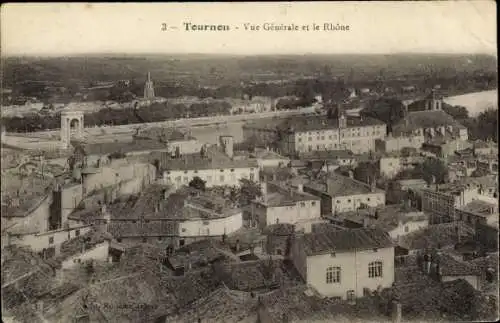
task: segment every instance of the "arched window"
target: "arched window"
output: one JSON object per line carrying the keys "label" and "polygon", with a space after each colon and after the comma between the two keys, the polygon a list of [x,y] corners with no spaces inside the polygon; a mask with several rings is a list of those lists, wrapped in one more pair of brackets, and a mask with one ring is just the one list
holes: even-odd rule
{"label": "arched window", "polygon": [[383,265],[381,261],[376,261],[374,262],[370,262],[368,266],[369,273],[369,277],[371,278],[378,277],[382,277],[382,269]]}

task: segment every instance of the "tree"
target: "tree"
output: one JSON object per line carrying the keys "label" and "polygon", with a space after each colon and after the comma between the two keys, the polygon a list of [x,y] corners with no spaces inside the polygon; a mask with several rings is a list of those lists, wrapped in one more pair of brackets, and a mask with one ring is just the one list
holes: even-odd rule
{"label": "tree", "polygon": [[261,188],[259,184],[251,180],[245,179],[240,179],[240,206],[245,206],[250,204],[252,200],[263,195],[262,194]]}
{"label": "tree", "polygon": [[202,180],[200,177],[196,176],[189,182],[188,186],[200,190],[205,191],[206,187],[206,181]]}
{"label": "tree", "polygon": [[420,166],[416,167],[417,171],[421,173],[423,179],[428,183],[432,183],[435,179],[435,184],[441,184],[446,182],[448,178],[448,170],[445,164],[442,160],[435,158],[428,158]]}

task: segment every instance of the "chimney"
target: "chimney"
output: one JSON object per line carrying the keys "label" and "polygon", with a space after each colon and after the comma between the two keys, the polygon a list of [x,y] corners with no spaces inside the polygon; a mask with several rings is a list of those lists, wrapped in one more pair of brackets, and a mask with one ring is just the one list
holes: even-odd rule
{"label": "chimney", "polygon": [[238,239],[237,238],[235,248],[236,252],[239,252],[240,248],[240,240]]}

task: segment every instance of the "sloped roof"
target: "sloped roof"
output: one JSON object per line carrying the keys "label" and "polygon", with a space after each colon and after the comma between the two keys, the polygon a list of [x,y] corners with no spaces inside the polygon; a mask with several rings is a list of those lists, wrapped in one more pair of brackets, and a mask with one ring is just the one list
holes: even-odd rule
{"label": "sloped roof", "polygon": [[268,190],[265,199],[261,202],[259,199],[258,202],[272,207],[288,205],[295,204],[296,202],[307,201],[318,201],[321,199],[319,197],[303,192],[301,192],[293,188],[283,186],[278,183],[267,183]]}
{"label": "sloped roof", "polygon": [[471,275],[478,276],[481,274],[479,268],[474,265],[473,264],[457,260],[451,256],[443,253],[438,256],[437,262],[438,261],[442,277],[443,276],[469,276]]}
{"label": "sloped roof", "polygon": [[421,111],[411,112],[404,118],[398,122],[393,126],[393,133],[396,134],[401,133],[410,132],[417,129],[424,128],[436,128],[442,126],[452,126],[455,128],[459,128],[464,129],[465,127],[457,121],[451,116],[445,112],[441,110],[427,110],[425,111]]}
{"label": "sloped roof", "polygon": [[[324,192],[333,197],[338,196],[346,196],[360,194],[368,194],[372,192],[370,185],[354,179],[347,176],[343,176],[339,174],[330,174],[325,180],[321,181],[313,182],[305,185],[319,191]],[[382,190],[375,188],[375,192],[382,192]]]}
{"label": "sloped roof", "polygon": [[347,252],[355,250],[359,250],[377,248],[387,248],[393,246],[393,242],[388,233],[380,229],[374,228],[358,228],[360,229],[344,230],[332,230],[316,233],[305,234],[297,237],[306,254],[310,256],[334,252]]}

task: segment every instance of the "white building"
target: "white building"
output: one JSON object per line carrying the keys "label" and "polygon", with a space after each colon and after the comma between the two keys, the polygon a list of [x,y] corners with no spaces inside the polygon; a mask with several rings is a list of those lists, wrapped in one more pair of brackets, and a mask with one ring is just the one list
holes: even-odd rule
{"label": "white building", "polygon": [[222,136],[220,140],[220,146],[216,148],[213,147],[204,149],[196,154],[182,155],[173,159],[169,154],[162,154],[161,167],[163,171],[163,179],[165,183],[177,187],[188,184],[194,177],[198,177],[205,181],[207,187],[218,186],[239,186],[241,179],[247,179],[255,182],[259,182],[259,166],[256,160],[250,159],[236,159],[233,155],[233,138],[230,136]]}
{"label": "white building", "polygon": [[386,192],[375,187],[374,181],[369,185],[349,177],[336,174],[331,174],[328,178],[322,181],[317,181],[304,185],[304,191],[317,196],[321,198],[321,214],[330,214],[338,212],[354,211],[359,208],[368,207],[377,207],[385,205],[386,199]]}
{"label": "white building", "polygon": [[252,210],[254,217],[258,222],[260,227],[263,228],[269,225],[283,223],[295,224],[301,222],[305,222],[320,219],[321,214],[320,209],[320,198],[304,192],[302,184],[296,189],[287,187],[274,183],[262,183],[262,196],[258,199],[252,202]]}
{"label": "white building", "polygon": [[323,232],[298,235],[292,240],[291,258],[296,268],[304,280],[320,294],[327,297],[337,297],[342,299],[351,300],[363,296],[366,289],[373,290],[391,287],[394,281],[394,247],[392,241],[387,233],[378,229],[361,228],[350,230],[324,230]]}

